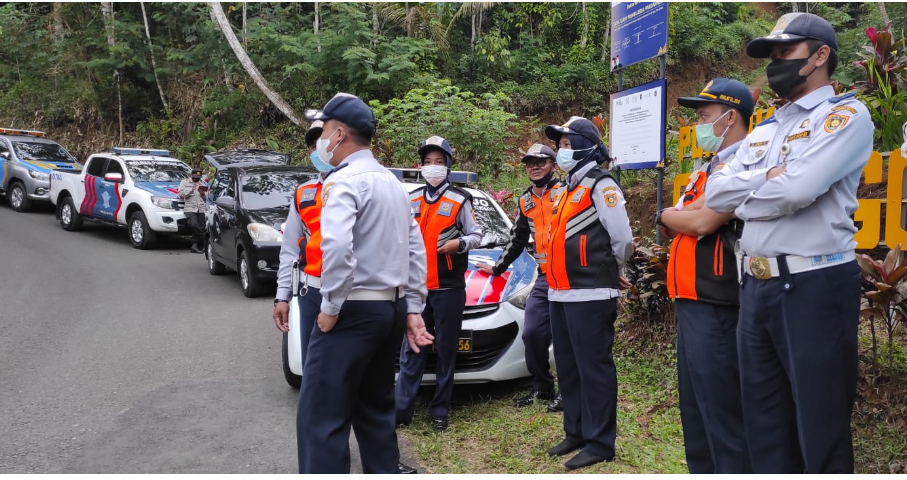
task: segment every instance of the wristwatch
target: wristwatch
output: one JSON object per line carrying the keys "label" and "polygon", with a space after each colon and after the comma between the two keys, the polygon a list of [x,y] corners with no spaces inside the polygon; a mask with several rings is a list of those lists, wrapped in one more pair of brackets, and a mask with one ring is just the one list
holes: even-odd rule
{"label": "wristwatch", "polygon": [[459,241],[458,252],[463,252],[463,251],[465,247],[465,243],[464,239],[460,238]]}
{"label": "wristwatch", "polygon": [[274,299],[274,303],[275,307],[278,303],[288,303],[288,300],[281,299],[277,298]]}

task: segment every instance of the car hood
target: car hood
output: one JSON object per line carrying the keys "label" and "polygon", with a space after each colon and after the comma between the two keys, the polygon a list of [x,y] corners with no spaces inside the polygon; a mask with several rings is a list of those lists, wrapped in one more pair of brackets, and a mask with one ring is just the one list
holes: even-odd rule
{"label": "car hood", "polygon": [[21,163],[27,167],[34,170],[45,173],[50,173],[52,170],[57,169],[79,171],[81,170],[81,165],[77,163],[73,163],[52,161],[26,160],[22,160]]}
{"label": "car hood", "polygon": [[178,199],[179,182],[136,182],[135,187],[146,191],[155,196]]}
{"label": "car hood", "polygon": [[503,249],[477,249],[469,252],[469,266],[465,274],[466,282],[466,306],[494,305],[505,301],[515,293],[530,285],[533,281],[537,265],[533,258],[524,251],[501,276],[490,277],[479,271],[475,264],[482,263],[495,264],[503,253]]}
{"label": "car hood", "polygon": [[286,220],[289,211],[289,207],[279,207],[275,208],[250,210],[248,212],[251,222],[261,223],[272,226],[279,231],[283,231],[283,225]]}

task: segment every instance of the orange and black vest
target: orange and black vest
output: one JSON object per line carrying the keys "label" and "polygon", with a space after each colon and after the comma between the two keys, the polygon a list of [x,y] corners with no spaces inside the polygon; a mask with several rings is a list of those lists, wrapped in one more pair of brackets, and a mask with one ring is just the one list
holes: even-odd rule
{"label": "orange and black vest", "polygon": [[548,267],[548,255],[549,231],[558,187],[554,186],[544,193],[541,198],[533,196],[531,186],[519,199],[519,207],[522,214],[528,221],[530,232],[534,240],[533,255],[542,274],[546,274]]}
{"label": "orange and black vest", "polygon": [[464,203],[471,200],[471,196],[468,192],[450,185],[437,200],[430,202],[424,198],[425,186],[410,193],[411,205],[414,217],[419,224],[425,243],[427,262],[427,289],[432,290],[444,288],[465,288],[465,273],[468,267],[468,253],[459,253],[443,255],[437,253],[437,248],[450,240],[458,240],[462,234],[462,227],[457,224],[458,215]]}
{"label": "orange and black vest", "polygon": [[558,291],[580,289],[618,288],[619,270],[618,263],[612,252],[611,237],[600,221],[592,197],[596,192],[596,183],[603,178],[611,178],[610,173],[596,166],[591,169],[576,186],[571,189],[566,185],[558,188],[551,220],[549,240],[547,251],[548,261],[547,279],[550,288]]}
{"label": "orange and black vest", "polygon": [[314,182],[302,185],[297,188],[295,196],[295,205],[303,226],[303,236],[298,241],[300,256],[300,264],[304,264],[304,273],[316,277],[320,277],[322,269],[322,252],[320,246],[322,239],[320,228],[320,221],[322,206],[322,182]]}
{"label": "orange and black vest", "polygon": [[[671,298],[697,300],[720,305],[735,306],[739,305],[739,288],[734,247],[742,232],[743,222],[735,219],[722,226],[714,233],[700,237],[682,234],[676,236],[671,246],[667,275],[668,291]],[[705,168],[692,175],[683,196],[683,207],[689,206],[703,195],[707,179],[716,164],[716,159]]]}

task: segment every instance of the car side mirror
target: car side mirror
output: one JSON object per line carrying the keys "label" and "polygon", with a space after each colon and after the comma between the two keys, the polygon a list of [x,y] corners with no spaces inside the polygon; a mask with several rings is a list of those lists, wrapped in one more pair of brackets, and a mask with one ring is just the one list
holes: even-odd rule
{"label": "car side mirror", "polygon": [[0,152],[0,157],[2,157],[5,159],[9,159],[9,152],[7,151],[2,151],[4,152]]}
{"label": "car side mirror", "polygon": [[124,179],[123,174],[119,173],[108,173],[104,176],[104,180],[109,182],[118,183],[122,183]]}
{"label": "car side mirror", "polygon": [[219,197],[215,200],[215,204],[223,208],[233,209],[235,205],[234,204],[234,199],[229,196],[226,195]]}

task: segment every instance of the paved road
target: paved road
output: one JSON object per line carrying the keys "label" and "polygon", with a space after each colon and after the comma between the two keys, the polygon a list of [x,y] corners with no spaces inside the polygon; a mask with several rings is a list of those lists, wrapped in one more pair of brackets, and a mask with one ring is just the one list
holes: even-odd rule
{"label": "paved road", "polygon": [[[235,274],[213,277],[208,274],[203,255],[189,255],[187,241],[168,239],[152,251],[133,250],[123,230],[89,224],[83,232],[64,232],[50,210],[20,215],[10,210],[5,200],[0,200],[0,430],[0,473],[292,473],[296,471],[295,418],[297,392],[284,382],[280,365],[281,338],[269,316],[273,305],[269,297],[253,300],[243,297]],[[361,471],[353,441],[353,472]]]}

